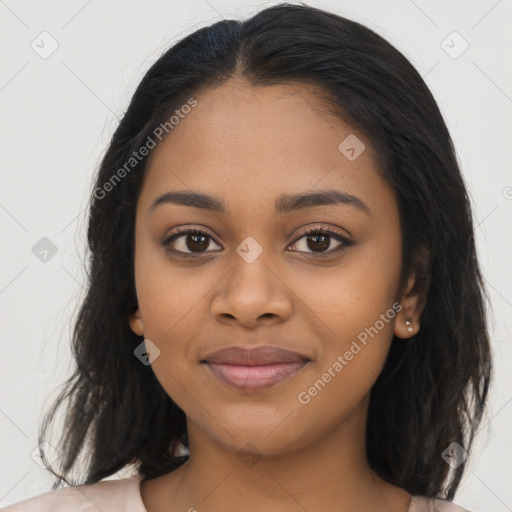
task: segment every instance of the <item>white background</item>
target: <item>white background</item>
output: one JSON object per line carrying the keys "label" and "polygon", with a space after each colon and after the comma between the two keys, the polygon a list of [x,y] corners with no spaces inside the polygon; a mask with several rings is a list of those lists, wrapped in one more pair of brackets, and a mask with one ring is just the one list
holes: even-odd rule
{"label": "white background", "polygon": [[[70,339],[73,316],[83,295],[86,213],[87,201],[95,170],[115,128],[144,72],[174,41],[200,27],[225,18],[245,18],[276,2],[243,3],[224,0],[151,1],[92,0],[44,1],[0,0],[0,122],[0,215],[1,237],[0,264],[0,324],[1,328],[0,387],[0,507],[49,491],[54,478],[29,456],[37,446],[37,432],[42,415],[57,393],[57,388],[71,372]],[[455,502],[475,512],[512,511],[511,461],[512,385],[512,271],[512,171],[512,0],[388,1],[333,0],[307,2],[365,24],[389,40],[413,63],[433,92],[452,135],[473,203],[479,256],[492,302],[490,322],[496,372],[489,410]],[[441,43],[455,30],[470,44],[467,50],[456,59],[446,53]],[[45,60],[30,47],[45,30],[59,43],[56,51]],[[31,251],[40,238],[47,237],[58,247],[56,255],[44,264]],[[461,41],[449,43],[457,49]]]}

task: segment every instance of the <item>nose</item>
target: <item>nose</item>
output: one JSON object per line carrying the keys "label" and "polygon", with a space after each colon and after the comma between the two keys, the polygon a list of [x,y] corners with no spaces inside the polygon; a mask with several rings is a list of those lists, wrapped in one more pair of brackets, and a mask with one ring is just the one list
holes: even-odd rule
{"label": "nose", "polygon": [[264,256],[265,251],[255,260],[250,263],[246,261],[236,253],[234,254],[232,268],[222,281],[221,289],[212,301],[211,311],[216,320],[225,324],[236,324],[248,328],[254,328],[260,324],[269,325],[279,323],[288,319],[292,312],[291,292],[287,285]]}

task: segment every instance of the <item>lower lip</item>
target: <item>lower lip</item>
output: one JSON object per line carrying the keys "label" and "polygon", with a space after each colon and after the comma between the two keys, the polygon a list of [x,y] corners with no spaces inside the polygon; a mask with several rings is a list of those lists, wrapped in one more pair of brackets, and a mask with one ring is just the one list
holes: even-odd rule
{"label": "lower lip", "polygon": [[229,364],[206,363],[207,367],[214,376],[238,389],[245,391],[255,391],[267,388],[287,379],[299,372],[307,363],[307,361],[299,363],[280,363],[268,365],[256,366],[233,365]]}

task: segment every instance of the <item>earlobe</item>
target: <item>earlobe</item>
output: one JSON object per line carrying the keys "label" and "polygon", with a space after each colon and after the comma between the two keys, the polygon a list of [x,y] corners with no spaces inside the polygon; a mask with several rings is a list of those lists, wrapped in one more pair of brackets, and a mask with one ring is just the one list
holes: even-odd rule
{"label": "earlobe", "polygon": [[402,308],[397,315],[396,321],[394,327],[394,333],[397,337],[405,339],[410,338],[419,332],[420,328],[420,316],[423,309],[423,305],[420,295],[417,291],[416,275],[412,275],[408,281],[407,288],[400,302]]}
{"label": "earlobe", "polygon": [[129,324],[132,331],[139,336],[143,336],[144,334],[144,328],[139,308],[138,307],[134,314],[130,317]]}
{"label": "earlobe", "polygon": [[399,338],[405,339],[410,338],[419,332],[420,328],[420,322],[412,317],[408,317],[404,318],[403,315],[398,314],[394,327],[394,334]]}

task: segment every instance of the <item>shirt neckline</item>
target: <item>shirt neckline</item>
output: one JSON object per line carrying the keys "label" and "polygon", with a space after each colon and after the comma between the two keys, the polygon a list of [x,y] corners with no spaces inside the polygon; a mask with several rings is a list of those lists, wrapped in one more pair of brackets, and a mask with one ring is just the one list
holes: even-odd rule
{"label": "shirt neckline", "polygon": [[[142,475],[138,474],[131,477],[131,480],[135,489],[135,493],[137,503],[134,504],[133,512],[148,512],[146,508],[142,499],[141,489]],[[132,512],[132,508],[128,504],[127,512]]]}

